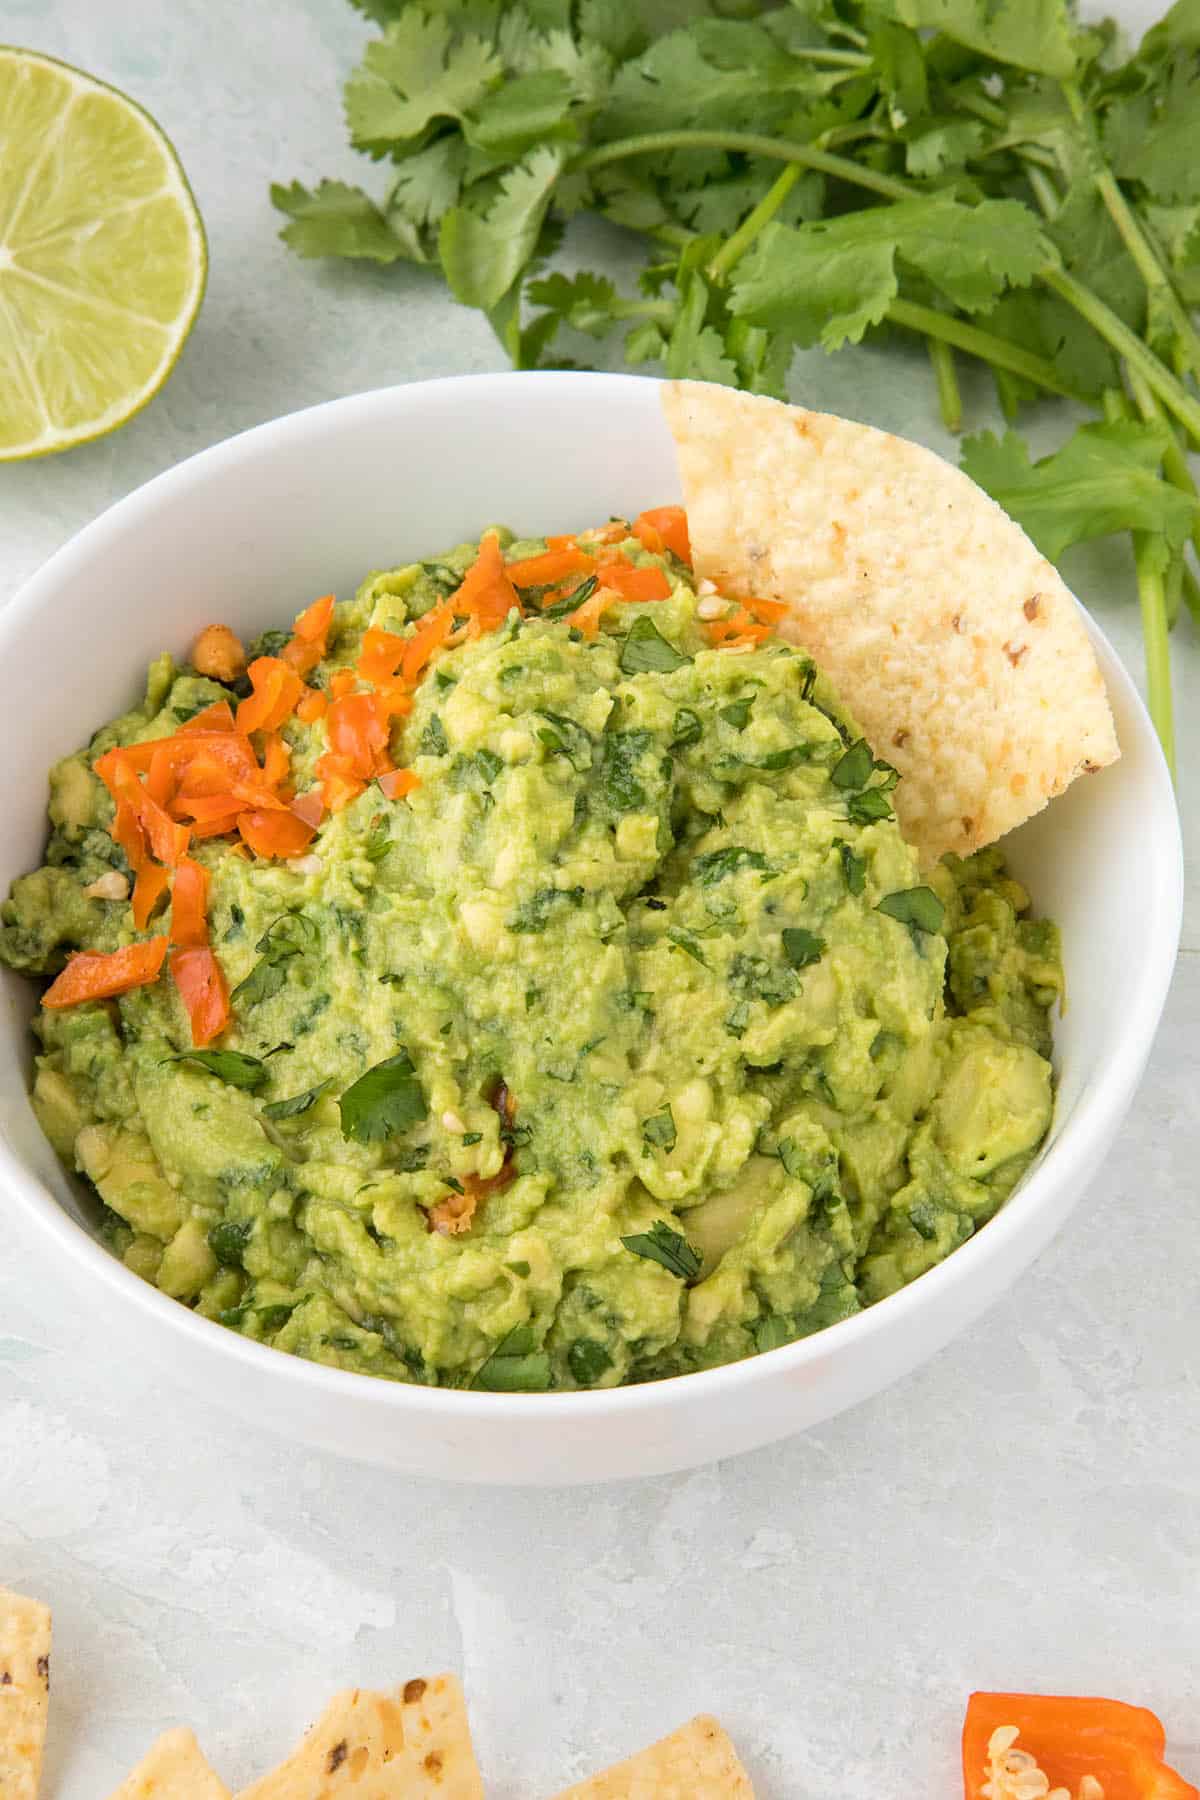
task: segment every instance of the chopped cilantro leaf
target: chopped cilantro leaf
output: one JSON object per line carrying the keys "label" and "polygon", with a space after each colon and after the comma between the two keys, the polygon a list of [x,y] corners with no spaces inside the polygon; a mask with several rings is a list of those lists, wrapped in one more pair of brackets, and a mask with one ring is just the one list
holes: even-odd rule
{"label": "chopped cilantro leaf", "polygon": [[699,1275],[702,1264],[701,1254],[679,1233],[660,1220],[654,1223],[648,1232],[621,1237],[622,1244],[635,1255],[658,1263],[670,1273],[686,1283],[692,1281]]}

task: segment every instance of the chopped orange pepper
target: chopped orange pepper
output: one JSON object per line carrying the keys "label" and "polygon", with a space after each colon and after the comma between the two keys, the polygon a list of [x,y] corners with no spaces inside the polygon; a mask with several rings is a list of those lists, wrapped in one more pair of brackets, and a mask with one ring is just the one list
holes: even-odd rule
{"label": "chopped orange pepper", "polygon": [[366,782],[358,778],[346,764],[346,760],[328,752],[316,762],[316,772],[321,779],[324,804],[332,814],[340,812],[365,790]]}
{"label": "chopped orange pepper", "polygon": [[172,886],[172,912],[171,935],[173,944],[187,948],[201,947],[208,943],[207,906],[209,872],[203,865],[190,858],[183,858],[177,867]]}
{"label": "chopped orange pepper", "polygon": [[378,784],[385,797],[392,801],[403,797],[421,785],[421,777],[414,771],[406,769],[388,771],[378,777]]}
{"label": "chopped orange pepper", "polygon": [[549,551],[571,550],[578,548],[577,538],[572,534],[552,534],[547,536],[546,541]]}
{"label": "chopped orange pepper", "polygon": [[320,824],[325,808],[320,790],[315,787],[295,797],[291,803],[291,811],[305,823],[316,829]]}
{"label": "chopped orange pepper", "polygon": [[159,864],[148,862],[138,871],[132,894],[131,908],[134,925],[139,931],[144,930],[155,907],[169,885],[169,875],[167,870]]}
{"label": "chopped orange pepper", "polygon": [[582,631],[587,638],[592,639],[596,637],[603,612],[617,603],[619,597],[613,589],[599,586],[591,596],[569,615],[567,621],[568,625]]}
{"label": "chopped orange pepper", "polygon": [[164,808],[168,807],[173,797],[176,783],[174,761],[166,748],[155,751],[151,758],[146,777],[145,790],[156,804]]}
{"label": "chopped orange pepper", "polygon": [[718,647],[732,648],[760,642],[770,635],[770,625],[757,624],[744,606],[740,606],[732,616],[712,621],[705,627],[711,643]]}
{"label": "chopped orange pepper", "polygon": [[342,698],[355,691],[357,683],[355,672],[343,668],[330,676],[329,691],[335,700]]}
{"label": "chopped orange pepper", "polygon": [[690,565],[692,559],[686,512],[681,506],[667,506],[644,510],[633,523],[633,533],[646,548],[656,553],[665,548],[674,554],[681,561]]}
{"label": "chopped orange pepper", "polygon": [[572,573],[590,574],[595,568],[595,559],[574,545],[550,550],[507,565],[505,572],[509,580],[516,586],[548,586],[559,582]]}
{"label": "chopped orange pepper", "polygon": [[329,710],[326,723],[331,752],[343,762],[348,773],[364,781],[391,768],[389,752],[390,731],[386,711],[375,693],[353,693],[334,701]]}
{"label": "chopped orange pepper", "polygon": [[471,622],[473,635],[497,629],[514,608],[523,615],[523,608],[516,590],[506,571],[497,535],[493,531],[482,538],[477,559],[467,572],[460,587],[447,603],[455,614],[466,614]]}
{"label": "chopped orange pepper", "polygon": [[195,822],[192,827],[192,836],[194,840],[203,840],[215,837],[228,835],[236,831],[239,817],[242,809],[238,802],[232,810]]}
{"label": "chopped orange pepper", "polygon": [[292,638],[283,646],[281,657],[297,674],[306,676],[326,655],[327,637],[334,609],[334,597],[331,593],[314,602],[295,619]]}
{"label": "chopped orange pepper", "polygon": [[1197,1790],[1162,1762],[1166,1738],[1160,1720],[1146,1709],[1107,1699],[977,1692],[970,1697],[963,1728],[962,1745],[965,1800],[979,1800],[989,1774],[989,1745],[993,1732],[1005,1726],[1015,1727],[1020,1734],[1017,1747],[1032,1754],[1052,1786],[1066,1786],[1074,1795],[1083,1776],[1090,1775],[1101,1785],[1106,1800],[1197,1800]]}
{"label": "chopped orange pepper", "polygon": [[669,598],[671,591],[670,583],[660,567],[638,567],[622,559],[599,567],[598,578],[600,585],[611,589],[628,602],[649,602]]}
{"label": "chopped orange pepper", "polygon": [[225,701],[219,701],[194,716],[179,727],[181,733],[191,733],[201,731],[233,732],[235,728],[235,719],[230,705]]}
{"label": "chopped orange pepper", "polygon": [[229,1021],[229,999],[226,979],[212,950],[206,946],[175,950],[170,959],[171,975],[190,1020],[193,1044],[199,1048],[207,1045],[224,1030]]}
{"label": "chopped orange pepper", "polygon": [[321,690],[309,688],[296,706],[296,716],[302,723],[311,724],[323,717],[328,707],[328,698]]}
{"label": "chopped orange pepper", "polygon": [[268,787],[277,788],[286,778],[290,770],[291,754],[289,747],[277,733],[271,733],[266,736],[262,772],[262,780]]}
{"label": "chopped orange pepper", "polygon": [[238,730],[245,734],[258,730],[275,731],[287,720],[305,691],[305,685],[298,672],[278,657],[260,657],[250,664],[247,674],[254,692],[239,704],[236,721]]}
{"label": "chopped orange pepper", "polygon": [[110,834],[123,851],[132,870],[139,871],[147,863],[148,851],[144,833],[133,809],[126,801],[120,800],[117,804],[114,819],[110,827]]}
{"label": "chopped orange pepper", "polygon": [[442,646],[453,633],[454,607],[447,600],[423,616],[418,623],[414,634],[406,640],[400,667],[400,676],[406,682],[414,684],[427,665],[435,650]]}
{"label": "chopped orange pepper", "polygon": [[42,1006],[56,1010],[89,1001],[115,997],[138,986],[150,984],[158,978],[169,942],[165,936],[155,936],[110,953],[83,952],[71,957],[64,969],[43,995]]}
{"label": "chopped orange pepper", "polygon": [[787,616],[789,609],[785,603],[758,598],[747,598],[742,605],[762,624],[775,624]]}
{"label": "chopped orange pepper", "polygon": [[356,669],[359,679],[374,684],[389,682],[394,678],[409,640],[399,634],[377,627],[369,627],[364,634]]}
{"label": "chopped orange pepper", "polygon": [[257,856],[287,858],[301,855],[312,841],[315,829],[289,809],[283,811],[248,809],[239,814],[237,824],[241,837]]}

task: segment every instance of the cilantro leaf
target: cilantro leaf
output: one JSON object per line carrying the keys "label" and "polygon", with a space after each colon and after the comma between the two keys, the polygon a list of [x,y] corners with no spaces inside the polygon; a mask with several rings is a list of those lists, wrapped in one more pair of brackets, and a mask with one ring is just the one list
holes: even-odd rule
{"label": "cilantro leaf", "polygon": [[1143,101],[1141,96],[1106,115],[1105,137],[1117,174],[1127,180],[1141,182],[1156,199],[1167,203],[1200,201],[1200,81],[1200,68],[1189,66],[1195,60],[1179,58],[1172,68],[1167,81]]}
{"label": "cilantro leaf", "polygon": [[677,1141],[677,1131],[671,1107],[667,1105],[657,1114],[642,1121],[642,1133],[644,1141],[648,1144],[660,1148],[669,1153],[674,1149]]}
{"label": "cilantro leaf", "polygon": [[1073,75],[1076,67],[1076,50],[1070,13],[1064,0],[922,0],[881,0],[880,10],[914,29],[935,31],[998,61],[1064,80]]}
{"label": "cilantro leaf", "polygon": [[549,1356],[539,1348],[532,1326],[522,1325],[513,1328],[500,1342],[476,1373],[471,1384],[475,1388],[496,1392],[544,1392],[552,1385]]}
{"label": "cilantro leaf", "polygon": [[386,1141],[427,1117],[427,1104],[408,1051],[403,1049],[369,1069],[342,1094],[339,1102],[343,1136],[365,1143]]}
{"label": "cilantro leaf", "polygon": [[464,120],[463,132],[468,143],[493,155],[516,159],[546,139],[571,135],[568,119],[573,97],[571,84],[562,72],[552,69],[544,69],[506,80],[502,86],[486,95]]}
{"label": "cilantro leaf", "polygon": [[531,303],[548,309],[558,321],[593,337],[602,337],[622,314],[622,303],[612,282],[605,277],[583,272],[571,277],[556,272],[531,283],[527,291]]}
{"label": "cilantro leaf", "polygon": [[293,1097],[265,1104],[262,1109],[263,1115],[274,1121],[298,1116],[309,1110],[320,1096],[330,1087],[332,1078],[327,1078],[311,1088]]}
{"label": "cilantro leaf", "polygon": [[514,285],[533,254],[562,161],[562,151],[543,144],[502,175],[499,192],[485,212],[465,203],[450,209],[441,220],[439,251],[447,280],[455,297],[465,304],[490,310],[497,307]]}
{"label": "cilantro leaf", "polygon": [[792,968],[799,970],[819,961],[827,948],[826,941],[818,935],[803,927],[787,927],[782,930],[782,940],[785,957]]}
{"label": "cilantro leaf", "polygon": [[502,72],[502,64],[482,38],[468,32],[457,37],[446,19],[414,5],[406,7],[386,28],[383,38],[368,43],[361,65],[352,73],[345,87],[345,110],[354,146],[377,156],[408,146],[417,148],[437,119],[459,120],[481,101]]}
{"label": "cilantro leaf", "polygon": [[797,227],[769,225],[733,278],[731,312],[764,326],[785,329],[801,344],[823,343],[828,350],[861,338],[868,326],[879,323],[899,291],[896,261],[917,271],[964,311],[976,311],[992,305],[1007,285],[1025,286],[1053,256],[1038,222],[1026,207],[1012,200],[986,200],[973,207],[941,196],[908,201]]}
{"label": "cilantro leaf", "polygon": [[297,181],[287,187],[273,183],[270,192],[273,205],[292,220],[278,234],[298,255],[308,258],[339,256],[389,264],[401,259],[423,260],[423,253],[412,231],[395,230],[373,202],[361,189],[325,179],[310,191]]}
{"label": "cilantro leaf", "polygon": [[701,1254],[681,1235],[661,1220],[654,1223],[648,1232],[621,1237],[621,1244],[635,1255],[657,1263],[684,1282],[691,1282],[699,1275],[702,1264]]}
{"label": "cilantro leaf", "polygon": [[1163,481],[1157,473],[1168,441],[1164,426],[1121,420],[1081,426],[1061,450],[1032,464],[1024,443],[1010,431],[1002,440],[987,432],[965,442],[960,465],[1018,521],[1051,562],[1073,543],[1127,529],[1138,529],[1161,535],[1171,550],[1180,550],[1196,516],[1197,500]]}
{"label": "cilantro leaf", "polygon": [[243,1090],[254,1091],[266,1081],[268,1073],[265,1063],[260,1059],[237,1051],[227,1050],[193,1049],[182,1053],[168,1060],[197,1067],[215,1076],[227,1084]]}
{"label": "cilantro leaf", "polygon": [[692,866],[692,874],[698,885],[706,888],[743,869],[765,871],[768,866],[766,856],[761,852],[734,845],[706,853],[696,858]]}
{"label": "cilantro leaf", "polygon": [[737,368],[726,354],[723,336],[714,325],[705,323],[710,304],[710,290],[700,275],[693,273],[685,281],[682,300],[665,346],[665,365],[668,376],[709,381],[723,385],[738,386]]}
{"label": "cilantro leaf", "polygon": [[940,932],[944,917],[944,907],[932,889],[922,884],[910,889],[896,891],[883,897],[877,904],[876,910],[914,929],[933,934]]}
{"label": "cilantro leaf", "polygon": [[627,677],[648,672],[669,673],[681,667],[691,659],[687,655],[679,651],[662,636],[648,617],[640,616],[633,623],[623,642],[619,662],[622,671]]}
{"label": "cilantro leaf", "polygon": [[595,1339],[580,1338],[573,1341],[567,1353],[568,1366],[572,1376],[580,1386],[591,1386],[612,1367],[612,1359],[610,1353],[602,1343]]}
{"label": "cilantro leaf", "polygon": [[207,1233],[207,1244],[221,1267],[238,1268],[242,1266],[244,1252],[248,1245],[253,1232],[253,1220],[234,1221],[222,1220]]}

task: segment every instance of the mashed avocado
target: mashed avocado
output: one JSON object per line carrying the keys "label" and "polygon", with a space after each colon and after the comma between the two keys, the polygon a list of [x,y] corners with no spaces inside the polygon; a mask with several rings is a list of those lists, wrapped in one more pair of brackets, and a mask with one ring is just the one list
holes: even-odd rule
{"label": "mashed avocado", "polygon": [[[593,642],[559,618],[520,617],[438,656],[394,735],[395,759],[421,777],[407,798],[388,802],[375,785],[323,825],[310,854],[285,863],[232,854],[229,839],[201,840],[191,852],[209,868],[211,939],[233,994],[234,1021],[213,1052],[191,1058],[188,1021],[170,980],[40,1017],[35,1106],[54,1148],[99,1191],[107,1240],[130,1267],[177,1299],[252,1337],[327,1364],[417,1383],[519,1390],[605,1386],[687,1372],[778,1346],[856,1312],[937,1264],[995,1212],[1033,1158],[1052,1116],[1049,1010],[1061,987],[1055,926],[1027,918],[1029,899],[993,849],[922,875],[890,812],[891,781],[806,655],[777,640],[737,651],[710,648],[685,566],[628,542],[628,557],[668,571],[670,599],[614,607]],[[75,948],[110,951],[135,940],[127,903],[83,891],[127,865],[108,832],[112,804],[90,765],[105,748],[166,735],[227,691],[162,659],[153,666],[145,701],[52,771],[47,864],[17,882],[0,915],[0,959],[35,976],[53,974]],[[451,591],[476,552],[466,544],[437,561],[375,576],[341,608],[315,686],[355,663],[368,624],[400,631]],[[324,724],[285,726],[300,790],[325,747]]]}

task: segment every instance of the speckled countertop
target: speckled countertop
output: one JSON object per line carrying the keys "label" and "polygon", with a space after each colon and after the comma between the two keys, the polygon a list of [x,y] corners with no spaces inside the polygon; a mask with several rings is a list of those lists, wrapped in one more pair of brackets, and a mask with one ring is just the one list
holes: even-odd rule
{"label": "speckled countertop", "polygon": [[[764,1800],[948,1799],[959,1793],[954,1744],[971,1686],[1113,1691],[1161,1710],[1182,1770],[1200,1781],[1200,1236],[1195,1221],[1200,1143],[1200,915],[1192,896],[1177,977],[1147,1079],[1103,1176],[1021,1288],[901,1386],[802,1439],[693,1474],[590,1492],[473,1491],[405,1480],[294,1449],[165,1389],[150,1368],[107,1358],[36,1245],[15,1237],[0,1206],[0,1581],[51,1601],[56,1613],[55,1697],[47,1781],[49,1800],[100,1800],[165,1724],[191,1722],[231,1786],[267,1765],[341,1684],[389,1682],[437,1664],[462,1670],[493,1800],[536,1800],[706,1707],[733,1733]],[[359,171],[342,142],[336,86],[365,30],[340,0],[0,0],[0,39],[60,55],[128,89],[160,119],[180,150],[211,234],[212,278],[201,319],[165,394],[119,435],[66,457],[0,470],[0,602],[67,536],[118,497],[185,455],[282,411],[375,385],[503,365],[486,327],[418,271],[323,270],[293,261],[276,240],[267,182]],[[926,362],[862,352],[797,365],[796,395],[948,448],[930,413]],[[1130,570],[1107,544],[1067,568],[1136,672],[1141,647]],[[1185,623],[1176,653],[1189,868],[1200,848],[1200,649]],[[619,268],[628,249],[608,237],[591,248]],[[981,424],[990,418],[983,384],[967,395]]]}

